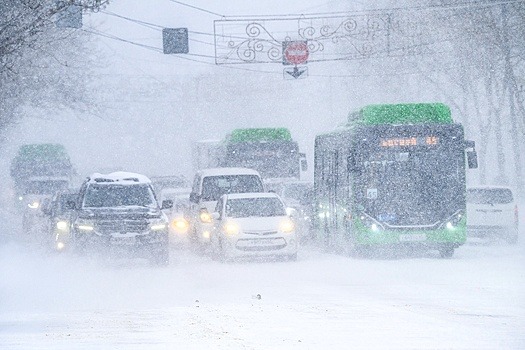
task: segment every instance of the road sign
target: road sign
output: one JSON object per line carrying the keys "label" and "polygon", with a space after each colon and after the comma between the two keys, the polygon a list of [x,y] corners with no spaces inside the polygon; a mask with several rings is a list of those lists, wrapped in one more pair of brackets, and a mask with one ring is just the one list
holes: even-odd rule
{"label": "road sign", "polygon": [[309,54],[307,41],[284,41],[283,44],[283,65],[296,65],[305,63],[307,61]]}
{"label": "road sign", "polygon": [[295,66],[294,68],[290,67],[284,68],[283,73],[285,79],[299,79],[306,78],[308,75],[308,68],[305,66]]}

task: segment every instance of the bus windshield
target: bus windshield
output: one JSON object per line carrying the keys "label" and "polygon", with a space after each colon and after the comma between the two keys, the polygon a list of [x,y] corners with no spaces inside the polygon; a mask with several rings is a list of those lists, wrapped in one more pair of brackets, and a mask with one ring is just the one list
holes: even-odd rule
{"label": "bus windshield", "polygon": [[432,225],[444,219],[451,208],[456,207],[458,202],[464,201],[464,189],[461,188],[462,180],[461,172],[463,171],[462,158],[452,151],[441,148],[427,149],[397,150],[381,150],[373,151],[362,161],[362,173],[360,177],[360,184],[361,190],[357,192],[358,200],[367,213],[381,222],[392,226],[425,225]]}

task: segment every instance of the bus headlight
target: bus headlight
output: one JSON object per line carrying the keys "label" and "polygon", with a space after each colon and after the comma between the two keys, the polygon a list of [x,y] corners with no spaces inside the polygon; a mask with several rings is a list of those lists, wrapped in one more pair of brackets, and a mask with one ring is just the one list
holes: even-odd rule
{"label": "bus headlight", "polygon": [[383,225],[376,220],[370,216],[364,213],[359,216],[361,222],[365,227],[373,232],[377,232],[382,230],[384,229]]}
{"label": "bus headlight", "polygon": [[449,230],[454,230],[461,222],[464,218],[464,212],[461,210],[459,210],[446,220],[441,226],[441,228],[445,228]]}

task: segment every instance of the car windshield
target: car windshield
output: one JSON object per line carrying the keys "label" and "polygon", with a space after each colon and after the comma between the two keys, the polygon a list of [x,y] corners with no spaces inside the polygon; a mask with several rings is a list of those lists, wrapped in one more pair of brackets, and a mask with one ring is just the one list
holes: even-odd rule
{"label": "car windshield", "polygon": [[507,204],[513,202],[513,197],[511,189],[467,189],[467,202],[475,204]]}
{"label": "car windshield", "polygon": [[122,185],[106,184],[102,185],[98,184],[94,184],[89,186],[84,197],[83,207],[108,207],[133,206],[156,207],[155,197],[154,196],[150,186],[145,184],[127,185]]}
{"label": "car windshield", "polygon": [[221,176],[208,176],[203,179],[202,190],[202,201],[217,201],[223,194],[255,192],[263,192],[263,188],[262,183],[259,177],[255,175],[225,175]]}
{"label": "car windshield", "polygon": [[231,199],[226,202],[226,216],[235,218],[250,217],[254,216],[261,217],[284,216],[286,213],[284,206],[278,198],[272,197],[266,198],[253,198]]}

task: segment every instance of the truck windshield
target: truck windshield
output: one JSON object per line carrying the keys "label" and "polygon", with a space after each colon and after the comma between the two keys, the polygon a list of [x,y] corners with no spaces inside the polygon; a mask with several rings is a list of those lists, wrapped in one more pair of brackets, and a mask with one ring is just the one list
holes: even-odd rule
{"label": "truck windshield", "polygon": [[156,201],[150,186],[143,184],[131,185],[97,184],[93,184],[88,187],[84,198],[83,207],[109,207],[132,206],[156,207]]}
{"label": "truck windshield", "polygon": [[230,167],[244,167],[257,170],[263,178],[289,178],[287,177],[299,178],[300,172],[300,166],[298,148],[298,143],[289,141],[275,141],[271,142],[248,142],[234,143],[227,146],[227,152],[223,166]]}
{"label": "truck windshield", "polygon": [[259,176],[255,175],[222,175],[220,176],[208,176],[203,179],[202,188],[202,194],[201,199],[204,201],[216,201],[224,194],[237,193],[260,192],[264,191],[262,183]]}

